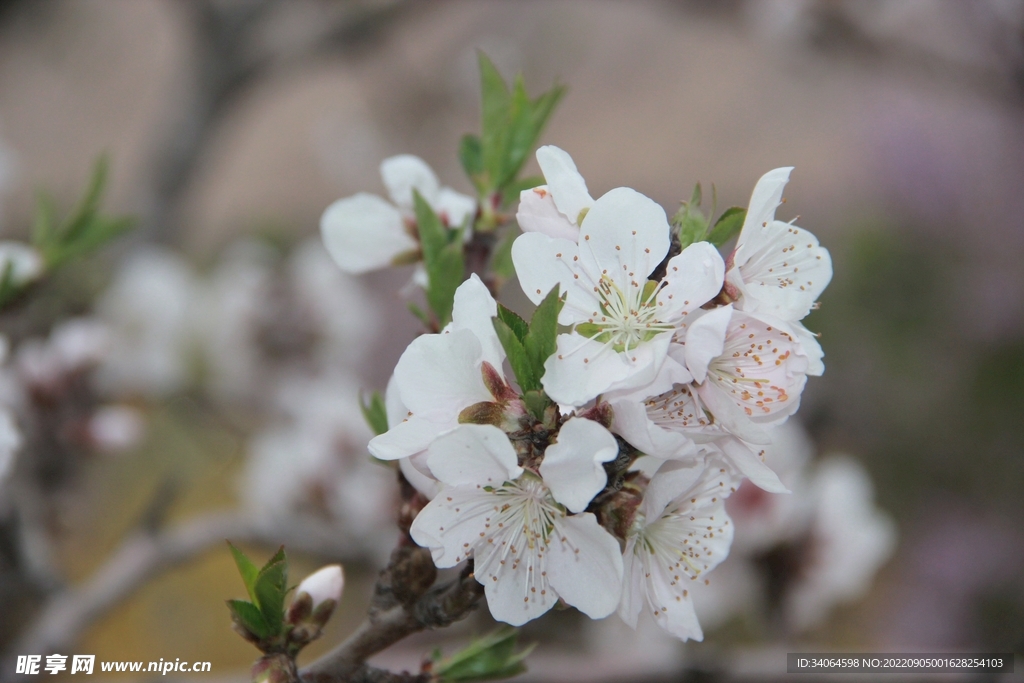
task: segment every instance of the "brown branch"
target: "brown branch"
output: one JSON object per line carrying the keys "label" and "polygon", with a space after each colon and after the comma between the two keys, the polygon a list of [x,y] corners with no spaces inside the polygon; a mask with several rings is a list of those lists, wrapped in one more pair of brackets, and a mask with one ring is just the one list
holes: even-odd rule
{"label": "brown branch", "polygon": [[[247,514],[232,512],[211,514],[156,533],[139,531],[124,541],[119,549],[81,585],[56,594],[47,601],[35,621],[9,651],[9,655],[51,653],[73,645],[85,629],[98,618],[109,611],[154,577],[176,566],[189,561],[230,539],[234,541],[274,544],[287,543],[289,548],[342,559],[354,557],[359,545],[341,529],[314,519],[298,516],[273,523],[262,523],[251,520]],[[0,671],[13,671],[13,663],[8,667],[6,662]]]}

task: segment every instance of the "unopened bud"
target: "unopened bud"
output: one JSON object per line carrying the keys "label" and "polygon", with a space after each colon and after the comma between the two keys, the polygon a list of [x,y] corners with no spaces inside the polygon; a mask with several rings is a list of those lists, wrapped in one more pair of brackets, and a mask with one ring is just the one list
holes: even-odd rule
{"label": "unopened bud", "polygon": [[312,603],[312,608],[314,612],[326,601],[331,600],[336,604],[340,599],[344,584],[343,568],[338,564],[324,567],[304,579],[299,585],[296,592],[296,596],[306,593],[310,596]]}

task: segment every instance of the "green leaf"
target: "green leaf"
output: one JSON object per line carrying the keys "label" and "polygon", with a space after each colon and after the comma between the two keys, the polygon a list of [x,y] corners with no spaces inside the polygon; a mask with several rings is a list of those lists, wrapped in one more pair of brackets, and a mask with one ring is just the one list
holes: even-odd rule
{"label": "green leaf", "polygon": [[[287,591],[287,582],[288,564],[286,558],[275,562],[270,562],[260,570],[255,582],[256,602],[262,615],[273,634],[279,633],[283,625],[284,613],[284,602]],[[280,550],[276,557],[282,554]]]}
{"label": "green leaf", "polygon": [[455,293],[464,280],[465,267],[462,243],[460,239],[445,247],[434,262],[427,268],[428,280],[428,286],[426,293],[428,303],[436,315],[439,327],[443,328],[451,319]]}
{"label": "green leaf", "polygon": [[503,157],[506,145],[508,115],[511,98],[506,82],[489,58],[481,51],[479,55],[479,63],[481,82],[481,157],[483,170],[491,176],[487,180],[489,189],[497,188],[497,178],[504,164]]}
{"label": "green leaf", "polygon": [[535,311],[531,319],[530,328],[523,342],[529,361],[538,379],[538,385],[524,389],[536,389],[540,388],[539,380],[544,376],[544,363],[555,351],[557,347],[556,342],[558,331],[558,316],[564,304],[564,298],[559,296],[559,288],[557,284],[545,297]]}
{"label": "green leaf", "polygon": [[458,153],[459,159],[464,171],[476,189],[478,196],[483,197],[487,191],[487,183],[484,177],[484,165],[482,141],[478,135],[468,134],[463,136],[460,142]]}
{"label": "green leaf", "polygon": [[746,209],[739,207],[732,207],[723,212],[708,235],[708,241],[718,247],[720,247],[741,231],[746,215]]}
{"label": "green leaf", "polygon": [[382,396],[379,392],[373,392],[370,396],[368,401],[360,400],[360,407],[365,420],[376,435],[380,435],[388,431],[388,422],[386,408],[384,400]]}
{"label": "green leaf", "polygon": [[551,403],[551,399],[541,390],[526,391],[523,397],[524,402],[531,414],[539,420],[543,420],[545,410]]}
{"label": "green leaf", "polygon": [[529,331],[529,325],[524,319],[514,312],[503,305],[498,303],[498,318],[511,328],[517,338],[520,342],[524,341]]}
{"label": "green leaf", "polygon": [[460,683],[508,678],[519,674],[527,670],[523,661],[532,651],[534,646],[530,646],[516,653],[518,634],[516,629],[505,626],[473,642],[464,649],[445,659],[435,656],[434,675],[439,682]]}
{"label": "green leaf", "polygon": [[526,91],[521,75],[516,78],[512,93],[508,117],[506,143],[502,163],[495,183],[498,188],[503,188],[513,181],[531,152],[536,137],[532,119],[532,103]]}
{"label": "green leaf", "polygon": [[255,605],[249,602],[238,600],[228,600],[227,605],[233,616],[241,625],[258,638],[266,638],[272,635],[272,631],[267,624],[260,611]]}
{"label": "green leaf", "polygon": [[229,540],[228,544],[250,599],[254,602],[258,602],[255,591],[255,584],[259,571],[255,564],[240,550],[233,545]]}
{"label": "green leaf", "polygon": [[462,137],[459,148],[459,158],[464,171],[467,175],[475,184],[478,177],[483,171],[482,148],[481,139],[477,135],[467,134]]}
{"label": "green leaf", "polygon": [[495,331],[504,349],[509,362],[521,390],[525,392],[539,388],[539,377],[535,372],[524,346],[513,329],[500,317],[494,317],[493,324]]}
{"label": "green leaf", "polygon": [[698,181],[695,186],[690,199],[689,203],[688,203],[690,207],[700,207],[702,198],[702,188],[700,183]]}
{"label": "green leaf", "polygon": [[427,302],[436,317],[439,327],[443,327],[450,321],[456,288],[463,282],[465,268],[461,230],[446,229],[434,211],[418,192],[414,191],[414,207],[428,280],[426,292]]}

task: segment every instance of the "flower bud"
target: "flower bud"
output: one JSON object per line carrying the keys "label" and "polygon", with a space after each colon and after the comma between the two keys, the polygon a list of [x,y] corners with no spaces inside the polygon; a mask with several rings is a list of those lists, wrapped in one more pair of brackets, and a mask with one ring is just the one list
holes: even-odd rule
{"label": "flower bud", "polygon": [[343,572],[340,565],[330,565],[315,572],[302,581],[296,591],[295,598],[289,608],[285,618],[286,622],[294,627],[289,632],[288,639],[292,644],[301,648],[321,635],[322,629],[329,619],[340,599],[344,583]]}
{"label": "flower bud", "polygon": [[341,565],[330,565],[320,569],[304,579],[297,588],[296,595],[300,595],[304,592],[308,594],[312,601],[312,608],[314,613],[319,606],[328,600],[332,600],[336,604],[340,599],[344,584],[343,571]]}

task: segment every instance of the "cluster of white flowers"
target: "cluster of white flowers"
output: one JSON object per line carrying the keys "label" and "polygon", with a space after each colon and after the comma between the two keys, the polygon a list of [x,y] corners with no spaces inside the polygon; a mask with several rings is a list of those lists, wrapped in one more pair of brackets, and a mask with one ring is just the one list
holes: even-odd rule
{"label": "cluster of white flowers", "polygon": [[[493,323],[499,309],[484,283],[473,274],[456,292],[451,322],[439,332],[416,338],[400,358],[386,396],[389,430],[369,442],[375,457],[398,461],[407,479],[430,499],[411,525],[412,539],[431,550],[437,567],[451,567],[471,557],[493,617],[517,626],[541,615],[561,600],[595,619],[617,612],[630,625],[647,609],[663,629],[680,638],[702,639],[690,592],[728,555],[734,532],[724,502],[745,477],[768,492],[787,490],[763,459],[775,427],[796,411],[807,376],[822,373],[822,352],[813,335],[800,324],[832,277],[830,255],[808,231],[774,218],[791,168],[774,169],[757,183],[734,252],[725,260],[709,241],[680,247],[662,207],[630,188],[616,188],[594,200],[568,153],[548,145],[536,153],[547,184],[522,193],[517,219],[523,232],[512,246],[512,257],[522,290],[537,305],[556,287],[565,299],[557,321],[571,330],[557,336],[556,349],[543,363],[542,389],[555,403],[539,417],[505,376],[506,351]],[[363,260],[348,237],[354,219],[338,220],[341,201],[325,213],[321,228],[340,266]],[[373,235],[385,242],[393,230]],[[385,262],[396,262],[397,246]]]}

